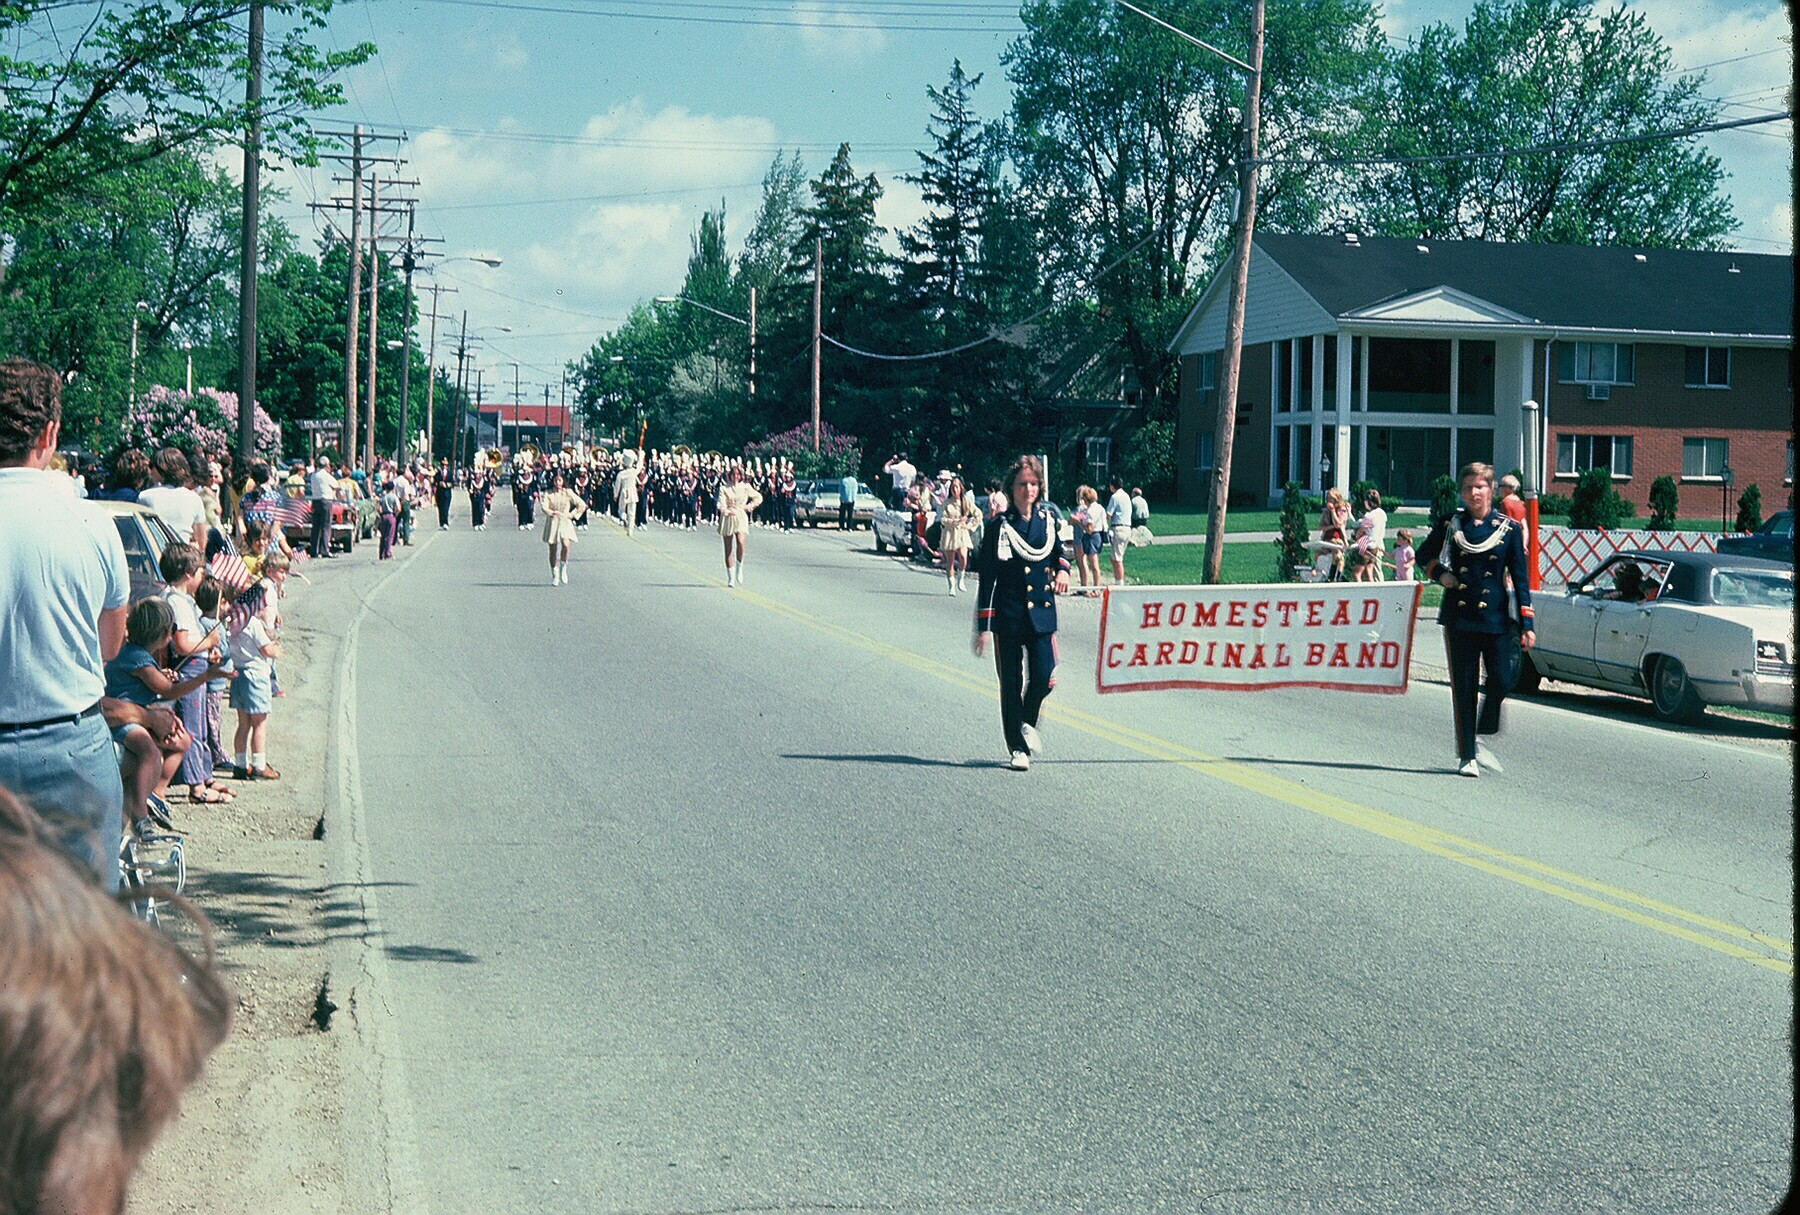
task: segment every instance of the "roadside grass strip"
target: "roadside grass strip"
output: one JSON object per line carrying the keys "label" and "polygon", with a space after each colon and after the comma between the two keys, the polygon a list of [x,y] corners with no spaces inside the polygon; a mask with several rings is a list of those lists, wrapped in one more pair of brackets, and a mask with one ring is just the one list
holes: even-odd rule
{"label": "roadside grass strip", "polygon": [[[1229,760],[1051,701],[1043,708],[1049,719],[1151,758],[1175,764],[1293,807],[1469,867],[1538,892],[1662,933],[1791,977],[1794,973],[1792,942],[1682,908],[1666,902],[1343,798],[1238,761]],[[753,605],[855,647],[989,699],[995,694],[991,680],[832,622],[778,600],[739,587],[737,596]],[[713,575],[665,552],[662,557],[696,576],[717,581]]]}

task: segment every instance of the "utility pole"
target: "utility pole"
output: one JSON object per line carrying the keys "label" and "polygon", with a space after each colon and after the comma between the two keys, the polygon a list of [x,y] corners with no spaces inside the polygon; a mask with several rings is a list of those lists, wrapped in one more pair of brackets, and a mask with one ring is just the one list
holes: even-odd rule
{"label": "utility pole", "polygon": [[[361,292],[361,183],[364,166],[379,163],[399,163],[396,158],[367,156],[364,150],[365,143],[383,140],[398,140],[400,136],[368,134],[359,123],[350,131],[318,131],[319,136],[351,140],[351,198],[346,205],[336,200],[312,204],[315,210],[339,210],[347,205],[351,216],[349,243],[349,276],[346,323],[344,413],[341,459],[347,464],[355,460],[357,453],[357,419],[359,398],[357,372]],[[345,159],[343,153],[323,154],[322,159],[341,161]]]}
{"label": "utility pole", "polygon": [[345,376],[343,448],[339,462],[347,464],[355,459],[357,431],[358,397],[357,355],[360,324],[361,270],[361,216],[360,203],[363,131],[359,123],[354,129],[352,188],[350,205],[352,221],[350,239],[349,298],[345,355]]}
{"label": "utility pole", "polygon": [[413,242],[416,208],[409,206],[407,240],[403,255],[403,262],[405,293],[403,307],[402,362],[399,424],[395,462],[405,468],[408,443],[410,373],[410,347],[413,299],[412,283],[415,258]]}
{"label": "utility pole", "polygon": [[1265,24],[1265,0],[1255,0],[1252,21],[1251,57],[1244,124],[1244,152],[1239,167],[1240,201],[1220,384],[1220,398],[1215,433],[1213,483],[1204,561],[1204,581],[1211,585],[1220,583],[1243,340],[1248,275],[1257,205],[1259,119]]}
{"label": "utility pole", "polygon": [[812,444],[815,455],[819,452],[821,437],[821,330],[822,308],[822,238],[815,237],[815,265],[812,319],[811,401],[812,409]]}
{"label": "utility pole", "polygon": [[379,342],[378,334],[380,269],[383,261],[378,240],[379,207],[378,200],[380,178],[372,173],[369,185],[370,235],[370,291],[365,426],[363,467],[373,485],[375,458],[376,401]]}
{"label": "utility pole", "polygon": [[[464,467],[462,459],[462,443],[464,431],[462,421],[469,413],[469,402],[466,386],[465,365],[468,351],[467,342],[467,310],[462,313],[461,333],[457,353],[458,426],[452,451],[452,468]],[[478,434],[470,440],[472,449],[478,438]],[[468,464],[474,464],[473,450]],[[478,430],[478,414],[476,420]]]}
{"label": "utility pole", "polygon": [[428,345],[426,455],[429,463],[435,460],[434,406],[435,402],[435,334],[437,322],[440,318],[438,307],[438,299],[441,292],[447,290],[454,292],[454,288],[445,288],[434,282],[430,288],[433,295],[433,301],[430,317],[430,335]]}
{"label": "utility pole", "polygon": [[[240,330],[239,407],[236,466],[241,470],[249,468],[254,452],[258,338],[258,270],[262,79],[264,16],[261,0],[252,0],[249,6],[248,67],[246,98],[249,120],[244,149],[240,276]],[[191,395],[191,352],[188,390]]]}
{"label": "utility pole", "polygon": [[513,400],[515,411],[515,444],[513,450],[514,454],[523,447],[521,410],[522,404],[522,396],[519,377],[520,371],[520,365],[515,360],[513,364],[515,373],[515,382]]}

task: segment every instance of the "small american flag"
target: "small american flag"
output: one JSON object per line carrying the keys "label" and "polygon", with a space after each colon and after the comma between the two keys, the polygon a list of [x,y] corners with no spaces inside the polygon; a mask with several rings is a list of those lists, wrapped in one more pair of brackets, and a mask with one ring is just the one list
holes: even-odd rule
{"label": "small american flag", "polygon": [[241,592],[252,585],[256,580],[240,557],[234,553],[221,552],[212,559],[209,569],[214,579],[234,592]]}
{"label": "small american flag", "polygon": [[231,605],[225,620],[228,630],[232,633],[238,632],[247,624],[250,618],[262,609],[265,601],[265,594],[261,584],[257,583],[254,587],[238,595]]}

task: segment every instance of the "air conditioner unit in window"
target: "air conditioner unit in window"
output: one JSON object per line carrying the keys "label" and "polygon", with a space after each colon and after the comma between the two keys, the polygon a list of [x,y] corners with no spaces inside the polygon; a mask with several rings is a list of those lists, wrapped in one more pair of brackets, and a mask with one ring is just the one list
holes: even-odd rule
{"label": "air conditioner unit in window", "polygon": [[1589,383],[1587,387],[1586,398],[1591,401],[1598,401],[1609,400],[1611,387],[1610,383]]}

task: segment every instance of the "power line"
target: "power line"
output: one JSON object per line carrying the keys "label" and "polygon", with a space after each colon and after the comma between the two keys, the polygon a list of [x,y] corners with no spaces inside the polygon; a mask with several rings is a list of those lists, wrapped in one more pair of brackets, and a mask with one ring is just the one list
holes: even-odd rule
{"label": "power line", "polygon": [[771,17],[765,18],[686,15],[669,12],[638,12],[499,0],[422,0],[422,2],[462,7],[557,15],[649,20],[690,24],[780,27],[830,32],[843,31],[877,31],[899,33],[921,32],[926,33],[954,32],[969,33],[1024,33],[1025,26],[1014,21],[1003,26],[998,23],[969,25],[911,24],[904,25],[843,21],[811,21]]}
{"label": "power line", "polygon": [[1676,140],[1702,134],[1790,120],[1792,116],[1786,113],[1767,113],[1739,119],[1724,120],[1667,131],[1496,150],[1422,155],[1395,155],[1364,157],[1330,157],[1299,159],[1259,158],[1259,165],[1300,168],[1422,163],[1443,163],[1564,152],[1580,152],[1636,143]]}

